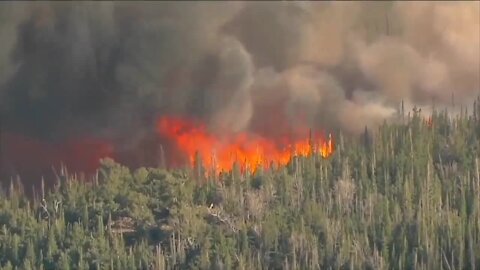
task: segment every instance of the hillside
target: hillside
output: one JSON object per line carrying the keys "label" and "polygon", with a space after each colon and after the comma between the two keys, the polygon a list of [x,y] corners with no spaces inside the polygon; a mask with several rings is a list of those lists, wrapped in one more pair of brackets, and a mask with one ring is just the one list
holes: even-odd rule
{"label": "hillside", "polygon": [[259,170],[252,175],[240,173],[237,165],[232,172],[205,178],[199,163],[193,170],[167,170],[160,168],[143,168],[133,171],[111,160],[104,160],[94,181],[84,181],[62,170],[54,189],[50,191],[40,188],[32,200],[24,196],[19,182],[11,184],[0,197],[0,269],[477,269],[480,265],[480,158],[480,107],[477,100],[473,114],[465,112],[456,117],[449,117],[446,112],[435,112],[428,121],[417,111],[405,116],[403,124],[385,124],[375,131],[366,130],[362,138],[352,138],[338,134],[336,142],[336,152],[325,160],[318,153],[309,157],[293,158],[286,167]]}

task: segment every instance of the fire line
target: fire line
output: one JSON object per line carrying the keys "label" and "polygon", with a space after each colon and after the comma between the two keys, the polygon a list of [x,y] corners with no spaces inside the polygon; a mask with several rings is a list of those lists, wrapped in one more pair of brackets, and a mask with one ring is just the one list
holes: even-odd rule
{"label": "fire line", "polygon": [[317,153],[324,158],[327,158],[333,154],[334,150],[333,140],[330,133],[326,139],[317,134],[314,138],[310,138],[295,140],[284,136],[276,139],[269,139],[250,133],[244,132],[222,137],[216,136],[208,132],[205,125],[192,123],[193,121],[186,119],[170,117],[161,117],[157,123],[157,131],[161,136],[166,138],[174,143],[176,148],[187,158],[192,167],[199,160],[206,169],[212,169],[217,175],[221,172],[227,172],[233,169],[234,164],[238,164],[242,172],[248,171],[253,173],[260,168],[269,168],[273,163],[280,166],[288,164],[292,157],[297,156],[307,157]]}

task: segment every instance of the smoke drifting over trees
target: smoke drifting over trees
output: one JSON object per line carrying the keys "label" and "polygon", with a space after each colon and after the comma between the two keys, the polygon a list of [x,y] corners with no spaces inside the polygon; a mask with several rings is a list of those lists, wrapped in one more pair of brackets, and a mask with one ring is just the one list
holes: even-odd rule
{"label": "smoke drifting over trees", "polygon": [[74,136],[90,135],[128,138],[133,141],[152,129],[155,117],[164,114],[194,116],[209,124],[213,131],[231,130],[270,133],[298,124],[326,128],[339,128],[352,133],[362,132],[366,126],[373,126],[394,115],[401,99],[411,105],[450,104],[453,92],[458,105],[477,95],[480,88],[480,4],[476,2],[397,2],[393,3],[299,2],[178,2],[126,2],[70,3],[0,3],[0,106],[4,130],[55,141]]}

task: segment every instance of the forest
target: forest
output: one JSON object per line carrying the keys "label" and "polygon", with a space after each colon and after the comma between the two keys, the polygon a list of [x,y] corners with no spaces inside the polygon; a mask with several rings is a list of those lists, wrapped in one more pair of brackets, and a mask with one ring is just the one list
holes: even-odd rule
{"label": "forest", "polygon": [[194,168],[177,169],[155,168],[132,169],[105,158],[93,179],[83,179],[64,168],[59,172],[55,186],[49,189],[40,181],[33,196],[27,196],[21,179],[13,180],[0,193],[0,269],[295,269],[478,269],[480,265],[480,159],[480,99],[476,99],[472,112],[464,109],[456,116],[445,110],[433,110],[432,115],[425,115],[418,109],[399,115],[399,121],[385,123],[375,130],[365,129],[364,135],[357,137],[336,133],[335,153],[326,159],[317,153],[306,157],[295,157],[285,166],[260,169],[253,173],[242,173],[236,165],[232,171],[216,175],[206,174],[201,162],[196,162]]}

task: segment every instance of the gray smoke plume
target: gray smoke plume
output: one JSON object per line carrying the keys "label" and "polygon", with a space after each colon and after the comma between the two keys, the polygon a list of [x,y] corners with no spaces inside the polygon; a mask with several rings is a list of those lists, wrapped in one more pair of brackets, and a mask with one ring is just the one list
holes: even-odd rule
{"label": "gray smoke plume", "polygon": [[153,129],[155,116],[172,114],[201,118],[216,132],[249,130],[271,134],[299,124],[322,128],[338,128],[354,133],[393,117],[400,101],[427,107],[434,100],[438,105],[450,104],[453,92],[459,105],[480,92],[480,2],[335,2],[126,2],[0,3],[0,108],[4,129],[57,141],[73,135],[91,134],[100,136],[129,138],[132,143]]}

